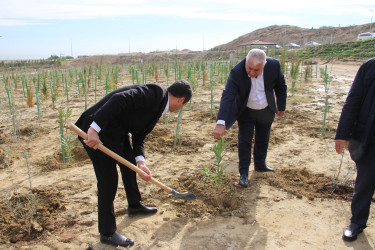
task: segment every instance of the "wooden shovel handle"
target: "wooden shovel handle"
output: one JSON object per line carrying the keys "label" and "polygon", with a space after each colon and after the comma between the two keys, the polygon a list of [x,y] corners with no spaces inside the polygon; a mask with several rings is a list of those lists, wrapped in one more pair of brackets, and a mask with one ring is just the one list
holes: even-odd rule
{"label": "wooden shovel handle", "polygon": [[[146,175],[146,173],[142,170],[137,167],[133,164],[122,157],[101,144],[98,147],[98,149],[112,158],[126,166],[137,173],[142,176]],[[72,123],[68,123],[67,127],[81,137],[86,140],[88,135],[75,125]],[[173,189],[169,187],[157,180],[152,177],[150,181],[151,182],[155,184],[169,193],[172,193]]]}

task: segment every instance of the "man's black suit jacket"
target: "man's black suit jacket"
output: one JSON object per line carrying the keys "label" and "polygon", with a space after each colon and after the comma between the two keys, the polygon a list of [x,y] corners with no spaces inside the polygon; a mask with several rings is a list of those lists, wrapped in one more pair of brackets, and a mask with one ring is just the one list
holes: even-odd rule
{"label": "man's black suit jacket", "polygon": [[[246,59],[244,59],[234,67],[231,71],[221,98],[220,107],[217,120],[224,120],[225,122],[226,129],[229,129],[239,117],[246,107],[251,87],[251,81],[245,69]],[[265,92],[268,104],[272,111],[276,112],[279,111],[285,111],[286,105],[287,87],[283,73],[282,73],[280,64],[278,60],[268,57],[267,56],[265,66],[263,72]],[[275,94],[277,99],[275,102]]]}
{"label": "man's black suit jacket", "polygon": [[350,140],[349,150],[354,161],[359,161],[365,154],[368,148],[368,143],[374,143],[375,129],[375,58],[372,58],[361,65],[356,75],[342,110],[336,134],[335,139]]}
{"label": "man's black suit jacket", "polygon": [[144,140],[147,134],[151,132],[154,127],[161,116],[165,108],[168,101],[168,91],[164,88],[155,84],[142,84],[123,87],[116,90],[108,94],[102,99],[83,113],[76,123],[77,126],[86,132],[93,120],[95,121],[101,129],[99,136],[104,145],[117,153],[121,153],[121,146],[124,140],[128,138],[128,134],[131,134],[132,140],[133,152],[134,156],[145,156],[144,149]]}

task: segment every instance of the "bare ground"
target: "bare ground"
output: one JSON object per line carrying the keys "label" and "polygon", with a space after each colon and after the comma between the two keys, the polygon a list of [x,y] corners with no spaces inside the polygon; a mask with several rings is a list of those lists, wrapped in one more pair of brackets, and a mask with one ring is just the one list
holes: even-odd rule
{"label": "bare ground", "polygon": [[[131,218],[127,216],[127,203],[122,183],[120,183],[115,205],[119,232],[136,241],[134,249],[355,249],[371,249],[375,247],[374,207],[372,207],[368,227],[355,243],[346,243],[341,238],[342,230],[348,225],[350,217],[350,201],[353,188],[352,184],[355,177],[354,166],[347,153],[342,157],[334,152],[334,136],[340,112],[348,91],[360,63],[328,64],[328,74],[333,77],[329,85],[329,110],[325,136],[321,135],[325,94],[323,81],[319,77],[297,83],[295,92],[288,94],[287,114],[273,123],[267,163],[276,169],[276,173],[255,173],[251,166],[249,188],[243,188],[238,185],[237,126],[226,132],[225,139],[228,146],[224,161],[230,165],[225,172],[225,188],[220,190],[212,184],[202,181],[202,170],[204,166],[213,166],[212,146],[215,142],[212,135],[216,117],[210,118],[210,90],[202,85],[196,90],[189,110],[182,112],[182,134],[176,150],[173,150],[177,115],[169,113],[164,121],[160,120],[146,141],[146,158],[154,178],[181,192],[188,190],[196,194],[197,199],[190,201],[179,200],[154,185],[138,180],[145,204],[157,206],[159,210],[155,216]],[[1,93],[2,117],[0,127],[0,181],[1,185],[0,220],[0,249],[110,249],[114,248],[100,243],[97,228],[96,181],[90,161],[78,142],[74,151],[75,163],[62,164],[57,110],[52,110],[47,99],[42,104],[42,119],[37,123],[36,107],[27,108],[25,103],[18,105],[19,137],[12,136],[12,121],[8,113],[5,95]],[[30,200],[30,185],[36,198],[36,216],[29,228],[26,219],[31,207],[17,207],[20,201]],[[73,109],[71,121],[75,121],[84,109],[84,102],[82,98],[75,97],[67,104],[62,101],[59,107]],[[124,72],[120,77],[120,85],[131,84],[131,77]],[[214,103],[218,106],[223,85],[216,86]],[[17,91],[18,99],[24,101],[21,92]],[[92,105],[93,99],[92,94],[89,99]],[[162,78],[159,83],[166,84]],[[289,78],[288,87],[292,86]],[[25,152],[29,153],[26,160]],[[26,165],[30,167],[29,174]]]}

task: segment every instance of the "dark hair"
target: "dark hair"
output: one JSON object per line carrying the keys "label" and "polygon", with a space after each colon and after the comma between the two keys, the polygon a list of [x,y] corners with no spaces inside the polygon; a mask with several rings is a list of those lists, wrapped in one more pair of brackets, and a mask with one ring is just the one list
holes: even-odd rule
{"label": "dark hair", "polygon": [[181,80],[174,82],[172,85],[167,88],[168,92],[172,94],[175,97],[183,97],[185,98],[184,103],[187,103],[191,99],[193,92],[190,83],[185,80]]}

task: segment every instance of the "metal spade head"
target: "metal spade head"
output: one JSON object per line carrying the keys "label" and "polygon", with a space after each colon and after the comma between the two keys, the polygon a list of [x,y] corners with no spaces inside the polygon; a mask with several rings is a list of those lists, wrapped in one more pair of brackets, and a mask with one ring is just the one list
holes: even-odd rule
{"label": "metal spade head", "polygon": [[173,189],[171,193],[169,194],[172,195],[178,198],[185,200],[191,200],[196,199],[196,197],[193,193],[189,192],[180,193],[177,191]]}

